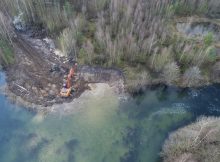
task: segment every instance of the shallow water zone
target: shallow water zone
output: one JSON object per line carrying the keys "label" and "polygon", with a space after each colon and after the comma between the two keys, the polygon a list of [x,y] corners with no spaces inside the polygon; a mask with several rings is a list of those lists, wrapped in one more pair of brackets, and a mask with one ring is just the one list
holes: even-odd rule
{"label": "shallow water zone", "polygon": [[[0,95],[0,161],[3,162],[156,162],[160,161],[159,153],[163,143],[169,132],[192,121],[197,117],[203,115],[220,115],[220,85],[193,90],[181,90],[176,88],[162,87],[147,90],[144,94],[138,96],[125,102],[120,102],[118,98],[109,92],[99,95],[95,95],[87,100],[83,108],[76,112],[68,115],[62,115],[62,113],[53,114],[45,116],[40,114],[33,113],[9,103],[3,95]],[[0,82],[1,86],[4,82],[4,77],[1,73]]]}

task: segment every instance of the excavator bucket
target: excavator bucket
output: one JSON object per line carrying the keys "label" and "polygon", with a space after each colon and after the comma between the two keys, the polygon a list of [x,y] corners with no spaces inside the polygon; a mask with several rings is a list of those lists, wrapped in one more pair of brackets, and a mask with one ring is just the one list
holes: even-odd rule
{"label": "excavator bucket", "polygon": [[63,88],[60,93],[60,96],[63,97],[69,97],[71,94],[72,89],[71,88],[65,89]]}

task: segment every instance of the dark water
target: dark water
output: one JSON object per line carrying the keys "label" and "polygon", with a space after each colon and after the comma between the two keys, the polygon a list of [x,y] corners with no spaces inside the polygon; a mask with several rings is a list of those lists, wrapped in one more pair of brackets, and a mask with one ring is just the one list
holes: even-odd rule
{"label": "dark water", "polygon": [[[10,104],[4,96],[0,94],[0,162],[156,162],[160,161],[159,155],[162,145],[168,134],[170,132],[193,121],[198,117],[202,115],[220,115],[220,85],[215,85],[198,89],[181,90],[176,88],[170,88],[162,87],[155,89],[147,90],[144,94],[139,96],[124,103],[120,103],[118,99],[109,93],[103,96],[95,96],[92,98],[88,98],[87,104],[78,112],[68,115],[55,114],[46,116],[29,112],[17,106]],[[4,84],[4,75],[0,74],[0,85]]]}

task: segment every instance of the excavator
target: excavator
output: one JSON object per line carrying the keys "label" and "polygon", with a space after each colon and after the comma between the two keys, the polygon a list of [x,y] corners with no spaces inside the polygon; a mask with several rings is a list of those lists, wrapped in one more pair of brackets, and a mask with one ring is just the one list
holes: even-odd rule
{"label": "excavator", "polygon": [[72,68],[71,66],[71,68],[68,75],[67,74],[67,78],[64,84],[63,83],[63,88],[61,89],[60,94],[61,97],[66,97],[64,98],[70,97],[72,90],[73,90],[72,85],[72,80],[74,77],[76,73],[77,69],[77,64],[76,62]]}

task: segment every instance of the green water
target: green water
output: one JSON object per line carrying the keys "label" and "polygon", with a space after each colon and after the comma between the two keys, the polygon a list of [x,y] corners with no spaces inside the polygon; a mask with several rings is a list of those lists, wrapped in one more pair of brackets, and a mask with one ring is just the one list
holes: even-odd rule
{"label": "green water", "polygon": [[0,162],[159,162],[159,155],[163,142],[170,131],[190,121],[194,118],[195,114],[191,109],[196,99],[188,92],[181,92],[177,89],[169,88],[171,89],[158,88],[153,90],[149,90],[144,94],[124,102],[120,102],[120,100],[110,93],[105,93],[105,95],[90,97],[79,111],[66,115],[62,115],[62,113],[52,114],[46,116],[29,112],[24,109],[11,104],[7,100],[4,96],[0,95]]}

